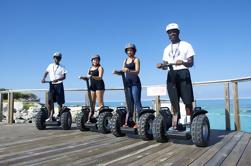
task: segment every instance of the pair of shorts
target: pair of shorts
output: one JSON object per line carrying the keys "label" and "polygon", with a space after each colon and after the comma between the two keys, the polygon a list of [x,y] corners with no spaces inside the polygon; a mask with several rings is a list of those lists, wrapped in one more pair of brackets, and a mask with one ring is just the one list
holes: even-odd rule
{"label": "pair of shorts", "polygon": [[105,90],[105,85],[103,80],[91,80],[90,90],[93,91],[101,90]]}
{"label": "pair of shorts", "polygon": [[184,69],[180,70],[176,70],[170,71],[168,72],[167,83],[167,88],[170,100],[173,103],[179,102],[181,97],[184,104],[192,104],[193,101],[194,103],[194,98],[192,84],[189,70],[187,69]]}
{"label": "pair of shorts", "polygon": [[49,103],[52,104],[56,102],[57,102],[57,104],[61,105],[65,103],[65,101],[64,88],[63,83],[55,84],[50,83],[49,96],[48,95]]}

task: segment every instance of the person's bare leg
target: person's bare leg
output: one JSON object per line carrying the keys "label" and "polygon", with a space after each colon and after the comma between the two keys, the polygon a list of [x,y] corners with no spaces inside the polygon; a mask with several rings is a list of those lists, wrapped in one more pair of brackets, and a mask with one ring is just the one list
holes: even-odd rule
{"label": "person's bare leg", "polygon": [[49,116],[48,120],[51,121],[52,121],[52,119],[54,112],[54,103],[50,104],[49,103],[48,110],[48,118]]}
{"label": "person's bare leg", "polygon": [[[95,91],[93,92],[92,90],[91,94],[92,102],[94,110],[89,113],[88,117],[88,121],[86,122],[90,122],[90,120],[94,113],[93,111],[95,111],[96,99],[96,92]],[[90,104],[91,104],[91,103],[90,102]]]}
{"label": "person's bare leg", "polygon": [[186,122],[188,124],[192,123],[191,122],[192,108],[192,104],[187,104],[185,105],[186,113],[186,117],[187,115]]}
{"label": "person's bare leg", "polygon": [[103,97],[104,95],[104,90],[98,90],[97,92],[96,90],[96,95],[99,105],[99,109],[103,107],[104,105]]}

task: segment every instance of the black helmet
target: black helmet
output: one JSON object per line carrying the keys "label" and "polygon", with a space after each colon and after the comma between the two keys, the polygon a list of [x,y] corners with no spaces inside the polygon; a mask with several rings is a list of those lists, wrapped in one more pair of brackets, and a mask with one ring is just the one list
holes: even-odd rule
{"label": "black helmet", "polygon": [[91,61],[94,59],[98,59],[100,62],[100,56],[98,54],[94,54],[96,55],[92,56]]}
{"label": "black helmet", "polygon": [[136,46],[134,45],[135,44],[130,43],[126,44],[125,48],[125,52],[127,53],[127,49],[129,48],[131,48],[135,51],[133,52],[136,53]]}

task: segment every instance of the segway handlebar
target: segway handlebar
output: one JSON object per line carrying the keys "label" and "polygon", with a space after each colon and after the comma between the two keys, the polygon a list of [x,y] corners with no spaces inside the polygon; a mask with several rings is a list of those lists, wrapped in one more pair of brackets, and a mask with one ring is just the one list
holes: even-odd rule
{"label": "segway handlebar", "polygon": [[86,76],[80,76],[78,78],[86,81],[90,78]]}
{"label": "segway handlebar", "polygon": [[41,82],[44,83],[52,83],[54,81],[49,81],[45,80],[47,81]]}
{"label": "segway handlebar", "polygon": [[123,75],[125,73],[121,70],[115,70],[114,69],[113,74],[118,75]]}

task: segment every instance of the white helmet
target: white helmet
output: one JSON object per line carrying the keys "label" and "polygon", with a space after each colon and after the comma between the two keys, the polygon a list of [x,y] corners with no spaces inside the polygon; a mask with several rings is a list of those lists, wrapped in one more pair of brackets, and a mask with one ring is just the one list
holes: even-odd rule
{"label": "white helmet", "polygon": [[62,54],[59,52],[55,52],[53,55],[53,59],[54,57],[58,57],[62,58]]}
{"label": "white helmet", "polygon": [[178,24],[174,23],[171,23],[167,25],[166,28],[166,32],[170,30],[176,29],[179,30],[179,28]]}

